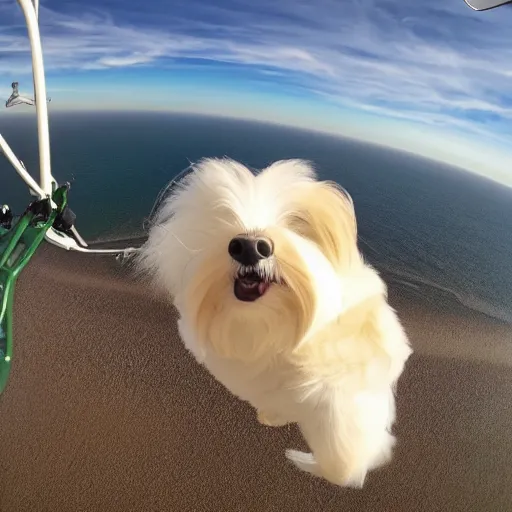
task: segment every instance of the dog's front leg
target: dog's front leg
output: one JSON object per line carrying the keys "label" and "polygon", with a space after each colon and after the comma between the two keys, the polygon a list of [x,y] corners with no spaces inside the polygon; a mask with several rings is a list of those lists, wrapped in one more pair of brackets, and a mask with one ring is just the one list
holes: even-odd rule
{"label": "dog's front leg", "polygon": [[284,426],[290,423],[289,421],[284,419],[278,414],[267,411],[261,410],[257,410],[257,418],[259,422],[263,425],[271,427],[277,427]]}

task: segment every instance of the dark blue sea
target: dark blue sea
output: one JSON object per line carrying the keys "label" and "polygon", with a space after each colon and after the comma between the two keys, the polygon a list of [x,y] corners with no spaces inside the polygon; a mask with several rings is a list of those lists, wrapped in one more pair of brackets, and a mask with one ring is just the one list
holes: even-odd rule
{"label": "dark blue sea", "polygon": [[[137,237],[143,233],[142,224],[161,188],[191,162],[203,157],[228,156],[258,169],[278,159],[303,158],[313,161],[322,178],[333,179],[345,187],[353,197],[358,218],[361,249],[371,263],[384,272],[393,274],[396,280],[420,292],[428,288],[441,295],[453,296],[462,304],[496,318],[512,323],[512,189],[467,172],[416,156],[363,142],[267,124],[200,116],[148,113],[53,113],[51,117],[51,134],[53,175],[60,181],[74,180],[69,203],[77,215],[77,228],[88,241]],[[37,179],[37,138],[34,115],[0,116],[0,130],[17,155]],[[30,199],[26,188],[5,159],[0,158],[0,201],[22,211]]]}

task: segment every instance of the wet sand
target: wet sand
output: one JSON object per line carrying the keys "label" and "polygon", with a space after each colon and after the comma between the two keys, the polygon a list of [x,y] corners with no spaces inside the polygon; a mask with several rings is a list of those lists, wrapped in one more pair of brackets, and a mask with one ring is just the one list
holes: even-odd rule
{"label": "wet sand", "polygon": [[16,291],[14,360],[10,383],[0,399],[0,512],[47,512],[264,511],[472,512],[512,511],[512,327],[448,302],[419,296],[391,286],[389,299],[398,312],[416,349],[398,386],[397,447],[393,463],[369,476],[363,491],[343,490],[299,472],[285,460],[284,449],[304,447],[296,427],[268,428],[258,424],[250,407],[234,398],[191,358],[177,338],[175,311],[121,271],[112,257],[71,254],[45,245],[23,272]]}

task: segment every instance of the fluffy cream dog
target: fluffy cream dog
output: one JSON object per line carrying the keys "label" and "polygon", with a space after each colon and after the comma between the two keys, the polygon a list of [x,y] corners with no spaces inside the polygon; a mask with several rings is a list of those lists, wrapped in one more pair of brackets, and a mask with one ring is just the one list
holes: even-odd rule
{"label": "fluffy cream dog", "polygon": [[187,349],[232,393],[255,407],[259,421],[266,425],[298,424],[312,453],[287,450],[287,457],[299,468],[341,486],[361,487],[368,471],[388,462],[395,440],[390,431],[395,418],[394,387],[412,350],[396,315],[387,303],[386,286],[373,268],[365,264],[357,248],[357,228],[351,197],[333,183],[318,181],[309,163],[299,160],[279,161],[257,174],[231,159],[209,159],[199,162],[159,210],[157,220],[137,260],[138,268],[152,275],[156,283],[169,293],[180,315],[179,330]]}

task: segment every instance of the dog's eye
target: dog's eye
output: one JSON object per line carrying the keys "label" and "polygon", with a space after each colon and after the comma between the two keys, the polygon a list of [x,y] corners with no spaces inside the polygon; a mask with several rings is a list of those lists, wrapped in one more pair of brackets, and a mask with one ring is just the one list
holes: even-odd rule
{"label": "dog's eye", "polygon": [[300,213],[293,213],[288,216],[287,221],[287,227],[292,231],[302,236],[309,237],[311,236],[311,226],[307,219],[307,216]]}

